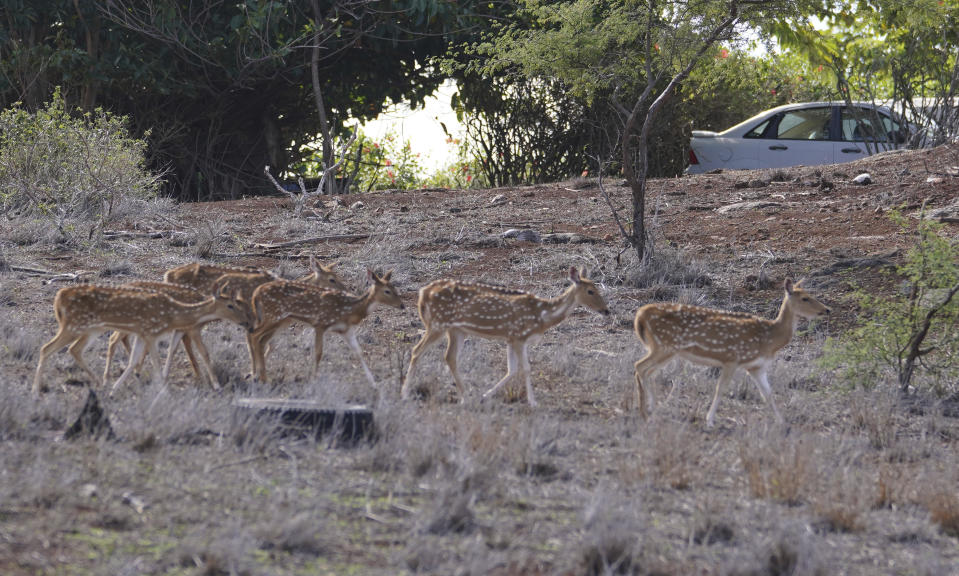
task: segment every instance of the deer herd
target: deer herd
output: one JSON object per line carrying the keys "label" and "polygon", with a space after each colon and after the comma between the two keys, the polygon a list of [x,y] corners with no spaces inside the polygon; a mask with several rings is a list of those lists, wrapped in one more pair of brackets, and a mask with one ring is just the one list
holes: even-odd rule
{"label": "deer herd", "polygon": [[[128,364],[110,390],[118,389],[149,356],[154,382],[165,381],[176,350],[181,343],[196,375],[217,390],[221,388],[201,336],[202,326],[219,319],[234,323],[245,329],[252,378],[266,383],[269,343],[279,330],[298,321],[314,329],[314,352],[309,374],[314,375],[322,359],[324,334],[329,331],[341,334],[373,386],[377,384],[359,346],[356,330],[377,306],[405,307],[388,271],[383,276],[367,270],[368,289],[361,295],[352,294],[331,266],[322,266],[310,257],[311,273],[291,281],[256,268],[227,266],[195,262],[166,271],[163,281],[138,281],[120,285],[77,285],[59,289],[54,300],[54,311],[59,327],[55,337],[41,347],[33,385],[34,395],[43,392],[42,373],[49,356],[65,347],[93,382],[99,379],[83,359],[83,352],[94,336],[111,330],[102,381],[109,382],[111,361],[117,344],[128,349]],[[651,414],[653,400],[649,380],[655,371],[675,357],[721,369],[706,420],[707,427],[713,427],[720,392],[740,367],[747,371],[778,420],[783,420],[771,393],[767,372],[777,352],[788,344],[800,318],[814,318],[830,311],[798,284],[786,279],[780,313],[772,320],[748,314],[675,303],[651,303],[638,308],[634,325],[637,336],[648,352],[635,365],[635,402],[642,418]],[[417,306],[425,331],[413,350],[400,395],[408,400],[415,367],[422,354],[444,335],[447,341],[445,357],[461,402],[467,397],[456,362],[466,336],[506,341],[508,373],[482,395],[488,398],[513,379],[522,379],[530,406],[536,406],[527,351],[546,331],[560,323],[579,305],[608,317],[611,313],[597,285],[580,270],[569,268],[570,286],[559,296],[551,299],[495,285],[454,280],[437,280],[419,289]],[[168,357],[161,367],[158,340],[169,335]]]}

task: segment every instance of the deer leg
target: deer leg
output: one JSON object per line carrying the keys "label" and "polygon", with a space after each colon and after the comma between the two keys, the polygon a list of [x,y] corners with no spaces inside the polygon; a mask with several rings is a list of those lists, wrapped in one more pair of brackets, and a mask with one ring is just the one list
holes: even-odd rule
{"label": "deer leg", "polygon": [[254,379],[267,383],[264,352],[263,354],[264,347],[275,332],[272,326],[266,324],[258,327],[254,332],[247,333],[247,344],[251,359],[251,374]]}
{"label": "deer leg", "polygon": [[367,377],[373,386],[377,388],[377,385],[373,374],[366,363],[359,345],[354,326],[342,333],[347,343],[358,359]]}
{"label": "deer leg", "polygon": [[32,391],[33,395],[38,395],[42,392],[41,379],[41,373],[44,365],[49,356],[63,348],[69,343],[74,341],[79,336],[61,326],[54,338],[42,346],[40,351],[38,364],[35,375]]}
{"label": "deer leg", "polygon": [[[323,330],[318,327],[314,327],[315,332],[314,337],[314,357],[310,372],[310,379],[314,378],[318,370],[323,354],[323,339],[325,334],[325,330]],[[348,338],[347,341],[349,343]]]}
{"label": "deer leg", "polygon": [[431,331],[428,327],[418,343],[414,346],[412,350],[410,363],[406,375],[405,380],[401,389],[401,399],[408,399],[409,395],[411,379],[414,367],[420,356],[428,347],[434,343],[443,335],[443,331]]}
{"label": "deer leg", "polygon": [[[219,391],[221,387],[212,368],[212,365],[208,351],[202,339],[199,328],[195,328],[183,334],[183,343],[185,348],[189,351],[193,345],[195,346],[201,362],[211,385],[213,389]],[[199,377],[200,373],[195,365],[194,370]]]}
{"label": "deer leg", "polygon": [[68,350],[78,364],[91,378],[91,383],[99,382],[99,379],[90,368],[85,361],[82,354],[89,342],[89,334],[83,334],[78,338],[69,346]]}
{"label": "deer leg", "polygon": [[706,428],[713,428],[715,414],[717,410],[721,388],[731,380],[738,366],[735,364],[726,364],[722,366],[720,376],[716,385],[714,396],[707,415]]}
{"label": "deer leg", "polygon": [[[181,341],[184,349],[187,355],[193,371],[196,376],[201,377],[200,364],[194,353],[195,351],[201,354],[206,353],[205,345],[201,342],[198,344],[194,341],[200,338],[200,325],[189,331],[184,333]],[[202,360],[206,360],[209,367],[208,356]],[[172,355],[172,346],[170,353]]]}
{"label": "deer leg", "polygon": [[489,397],[506,384],[517,372],[518,359],[513,346],[509,345],[507,349],[508,372],[499,382],[486,392],[483,394],[483,398]]}
{"label": "deer leg", "polygon": [[445,360],[450,370],[454,380],[459,398],[460,403],[465,403],[465,390],[458,371],[458,358],[460,350],[465,339],[465,334],[460,331],[451,329],[447,331],[447,337],[448,341],[445,356]]}
{"label": "deer leg", "polygon": [[[146,343],[146,348],[153,368],[153,372],[151,380],[153,384],[165,384],[167,374],[163,371],[163,365],[160,360],[160,355],[156,339],[152,339]],[[171,346],[178,344],[182,336],[182,332],[176,331],[171,342]],[[141,356],[141,363],[143,359]]]}
{"label": "deer leg", "polygon": [[528,355],[528,344],[524,341],[520,347],[519,345],[519,366],[521,371],[525,376],[525,383],[529,405],[532,407],[538,406],[534,396],[533,389],[531,383],[531,373]]}
{"label": "deer leg", "polygon": [[[667,362],[672,357],[667,353],[652,349],[651,348],[644,357],[635,363],[634,368],[635,372],[634,376],[636,384],[636,397],[637,407],[642,417],[646,418],[651,415],[653,406],[653,397],[652,386],[643,386],[643,380],[648,381],[658,368]],[[627,394],[627,404],[629,394]]]}
{"label": "deer leg", "polygon": [[127,366],[121,375],[111,388],[110,395],[114,393],[118,387],[128,379],[135,369],[138,363],[142,358],[145,351],[145,343],[142,337],[135,338],[133,346]]}
{"label": "deer leg", "polygon": [[129,344],[127,334],[119,331],[114,331],[109,338],[102,381],[104,386],[106,386],[109,380],[109,373],[116,347],[118,344],[122,344],[129,355]]}
{"label": "deer leg", "polygon": [[174,331],[169,344],[167,358],[163,366],[162,377],[165,381],[168,375],[172,365],[172,361],[175,350],[184,336],[183,332],[179,330]]}
{"label": "deer leg", "polygon": [[777,407],[768,379],[767,373],[764,367],[748,371],[755,384],[761,396],[772,408],[777,421],[783,423],[783,418]]}

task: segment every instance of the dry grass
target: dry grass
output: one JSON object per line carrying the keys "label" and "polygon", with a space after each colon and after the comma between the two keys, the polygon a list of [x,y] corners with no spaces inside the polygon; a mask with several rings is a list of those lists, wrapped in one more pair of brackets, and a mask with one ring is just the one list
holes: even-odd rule
{"label": "dry grass", "polygon": [[[827,326],[800,334],[781,356],[770,380],[787,424],[780,427],[754,391],[724,390],[715,431],[702,424],[716,379],[708,371],[674,362],[655,379],[657,410],[647,423],[622,407],[623,395],[632,389],[633,363],[643,354],[630,324],[637,306],[660,296],[773,316],[780,293],[740,291],[744,276],[760,272],[761,259],[723,246],[704,259],[683,248],[662,248],[652,268],[616,266],[616,242],[557,246],[502,241],[499,226],[519,219],[548,220],[567,203],[588,226],[605,220],[606,214],[584,214],[584,203],[509,192],[513,205],[461,215],[449,210],[487,203],[480,192],[424,200],[417,195],[372,197],[364,209],[335,208],[331,223],[289,219],[287,210],[270,207],[269,217],[216,215],[183,206],[166,220],[185,219],[171,239],[106,241],[101,251],[83,254],[36,239],[44,230],[19,221],[0,232],[5,260],[14,265],[42,262],[59,271],[110,270],[150,278],[203,252],[229,262],[224,253],[247,249],[267,236],[303,236],[372,231],[370,238],[352,243],[308,245],[280,255],[245,260],[293,277],[303,272],[310,252],[331,263],[359,292],[368,266],[394,270],[408,310],[377,309],[359,329],[360,344],[379,385],[371,387],[341,337],[330,333],[318,375],[308,379],[313,332],[300,326],[278,333],[268,365],[276,384],[258,385],[245,378],[249,362],[241,329],[216,323],[203,331],[223,392],[198,382],[181,354],[166,387],[152,386],[146,373],[112,396],[100,395],[120,440],[57,440],[85,400],[85,379],[66,352],[53,356],[46,379],[52,391],[37,399],[29,395],[37,349],[57,328],[49,302],[61,284],[41,285],[37,276],[0,271],[0,573],[207,574],[724,574],[874,574],[877,565],[920,574],[945,573],[959,561],[955,530],[959,421],[930,410],[920,415],[882,391],[851,392],[812,371]],[[570,265],[586,265],[609,298],[613,321],[578,310],[531,349],[532,379],[540,406],[531,410],[523,399],[479,397],[507,372],[504,345],[470,338],[459,361],[467,392],[464,404],[458,404],[440,343],[425,356],[414,378],[429,393],[411,402],[399,401],[400,380],[421,326],[413,308],[416,288],[441,275],[489,280],[551,296],[561,292]],[[236,412],[231,401],[245,396],[303,398],[332,405],[364,404],[375,410],[376,440],[346,449],[326,439],[285,435],[276,423]],[[768,263],[769,278],[795,274],[801,255]],[[93,370],[100,369],[106,337],[99,338],[86,353]]]}

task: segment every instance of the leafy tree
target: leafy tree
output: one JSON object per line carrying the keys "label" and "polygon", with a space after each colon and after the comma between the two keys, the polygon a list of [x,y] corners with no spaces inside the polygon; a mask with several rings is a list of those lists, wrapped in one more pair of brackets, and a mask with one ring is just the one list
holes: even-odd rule
{"label": "leafy tree", "polygon": [[33,113],[19,106],[14,106],[0,113],[0,214],[13,213],[54,218],[61,223],[68,218],[92,219],[100,225],[113,217],[118,207],[128,199],[152,199],[158,190],[158,179],[144,167],[145,142],[129,136],[125,119],[100,109],[81,115],[70,115],[58,90],[49,104]]}
{"label": "leafy tree", "polygon": [[[248,0],[236,2],[169,0],[36,0],[0,0],[0,20],[8,24],[0,32],[0,102],[4,107],[21,100],[27,109],[37,109],[57,83],[64,85],[64,101],[90,109],[96,104],[130,117],[138,134],[151,129],[151,165],[168,169],[170,193],[193,199],[235,197],[268,189],[262,170],[265,164],[281,171],[298,159],[299,150],[320,132],[330,142],[346,120],[375,118],[387,99],[420,102],[441,82],[428,60],[445,50],[451,34],[468,26],[473,10],[471,2],[450,3],[437,0],[403,0],[389,3],[369,0],[302,0],[291,2]],[[327,117],[321,120],[317,104]]]}
{"label": "leafy tree", "polygon": [[890,103],[919,123],[928,122],[919,112],[929,113],[938,123],[937,141],[943,141],[959,132],[959,117],[956,113],[955,98],[959,89],[959,5],[955,0],[917,0],[911,3],[900,0],[811,0],[805,2],[804,17],[780,19],[768,27],[784,48],[806,57],[812,64],[826,66],[834,75],[837,89],[841,97],[848,100],[864,99]]}
{"label": "leafy tree", "polygon": [[[906,391],[911,386],[916,386],[916,375],[930,376],[941,382],[954,382],[959,372],[959,245],[942,235],[942,224],[923,219],[916,230],[916,243],[906,255],[904,263],[897,268],[897,276],[903,280],[904,295],[889,297],[878,295],[866,288],[859,288],[855,294],[860,310],[861,324],[840,337],[827,342],[823,365],[826,369],[838,369],[847,381],[870,387],[881,380],[885,370],[891,368],[896,372],[901,390]],[[911,226],[901,214],[893,214],[906,234]]]}
{"label": "leafy tree", "polygon": [[523,16],[518,23],[505,25],[479,49],[489,57],[488,72],[514,67],[530,78],[562,81],[572,93],[590,103],[604,101],[614,110],[619,121],[621,168],[632,191],[631,231],[622,230],[628,242],[642,259],[648,251],[644,212],[650,136],[659,114],[676,91],[717,42],[733,42],[744,25],[772,14],[782,15],[790,3],[777,0],[732,0],[721,3],[705,0],[565,0],[559,1],[523,0]]}

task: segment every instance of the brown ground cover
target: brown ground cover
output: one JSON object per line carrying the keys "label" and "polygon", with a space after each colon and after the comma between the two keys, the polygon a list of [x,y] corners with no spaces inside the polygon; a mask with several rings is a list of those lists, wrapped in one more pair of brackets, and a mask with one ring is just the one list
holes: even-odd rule
{"label": "brown ground cover", "polygon": [[[900,287],[888,271],[916,239],[888,218],[894,208],[911,217],[939,208],[949,236],[959,235],[959,147],[879,155],[853,164],[714,174],[650,182],[648,210],[657,258],[644,269],[623,246],[598,185],[590,180],[488,190],[393,191],[321,200],[296,221],[283,197],[147,208],[102,235],[79,226],[60,244],[45,222],[25,218],[3,221],[0,238],[0,574],[959,574],[959,414],[954,401],[923,394],[905,401],[896,394],[892,376],[871,390],[853,390],[815,365],[826,337],[839,335],[857,321],[850,281],[892,294]],[[86,398],[86,378],[64,351],[53,358],[44,377],[52,390],[38,399],[29,394],[38,348],[56,332],[51,303],[56,290],[72,281],[111,282],[160,277],[164,269],[198,258],[265,267],[289,276],[305,271],[310,254],[335,267],[361,291],[367,267],[391,271],[408,309],[379,309],[363,325],[360,342],[380,385],[371,388],[343,342],[331,333],[318,379],[306,379],[313,335],[302,326],[278,334],[267,366],[277,383],[266,387],[245,379],[248,361],[240,328],[215,324],[204,333],[225,391],[197,385],[184,359],[175,365],[168,388],[152,386],[146,375],[114,393],[96,384],[119,440],[61,439]],[[657,412],[641,422],[623,401],[632,391],[632,365],[643,353],[630,325],[637,307],[652,300],[679,300],[774,316],[786,277],[800,278],[835,311],[830,319],[803,327],[780,357],[770,380],[788,425],[779,426],[742,375],[723,395],[714,431],[703,426],[715,378],[706,370],[674,362],[656,378]],[[551,296],[562,291],[569,266],[583,266],[601,286],[614,313],[609,320],[579,309],[531,351],[538,409],[502,395],[482,402],[479,396],[506,372],[503,344],[470,339],[459,363],[470,393],[459,405],[439,345],[418,365],[416,401],[399,400],[400,381],[422,325],[415,313],[416,288],[440,277],[484,280]],[[352,448],[281,435],[275,426],[245,417],[232,407],[234,399],[265,396],[309,399],[330,404],[363,403],[375,409],[378,440]],[[604,184],[615,206],[628,206],[628,190],[615,180]],[[86,352],[95,370],[102,366],[105,336]],[[510,230],[533,230],[542,242],[507,237]],[[865,171],[872,176],[868,186],[851,181]]]}

